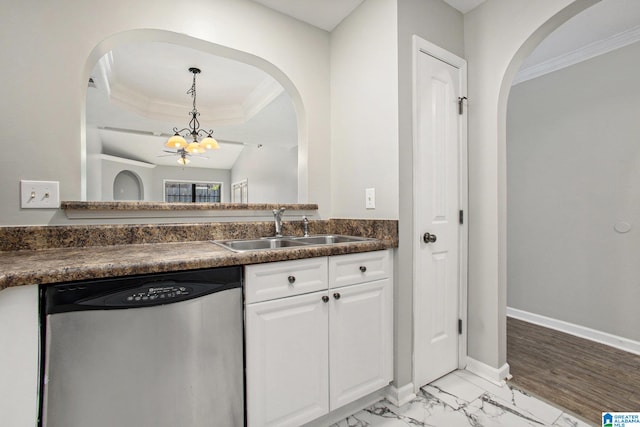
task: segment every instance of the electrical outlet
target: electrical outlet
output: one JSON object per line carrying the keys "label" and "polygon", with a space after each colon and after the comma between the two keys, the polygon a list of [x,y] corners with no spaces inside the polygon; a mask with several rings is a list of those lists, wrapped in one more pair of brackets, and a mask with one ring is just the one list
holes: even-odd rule
{"label": "electrical outlet", "polygon": [[366,203],[365,201],[366,209],[375,209],[375,188],[368,188],[366,189],[365,190],[365,195]]}
{"label": "electrical outlet", "polygon": [[21,190],[21,207],[26,209],[33,208],[56,209],[60,207],[59,186],[59,181],[36,181],[20,180]]}

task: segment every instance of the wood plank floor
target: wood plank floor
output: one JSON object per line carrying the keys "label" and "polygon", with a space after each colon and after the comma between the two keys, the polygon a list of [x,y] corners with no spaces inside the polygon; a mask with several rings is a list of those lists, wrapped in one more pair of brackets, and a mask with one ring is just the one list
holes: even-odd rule
{"label": "wood plank floor", "polygon": [[512,318],[507,319],[507,357],[513,379],[509,381],[517,387],[536,395],[566,409],[596,425],[601,425],[601,411],[640,411],[640,356],[587,340]]}

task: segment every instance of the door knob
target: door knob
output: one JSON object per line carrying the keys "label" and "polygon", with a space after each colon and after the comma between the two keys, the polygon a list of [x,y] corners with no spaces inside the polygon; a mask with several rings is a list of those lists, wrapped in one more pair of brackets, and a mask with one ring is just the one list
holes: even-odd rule
{"label": "door knob", "polygon": [[434,234],[428,233],[428,232],[423,234],[423,241],[426,243],[432,243],[436,242],[437,238],[438,237]]}

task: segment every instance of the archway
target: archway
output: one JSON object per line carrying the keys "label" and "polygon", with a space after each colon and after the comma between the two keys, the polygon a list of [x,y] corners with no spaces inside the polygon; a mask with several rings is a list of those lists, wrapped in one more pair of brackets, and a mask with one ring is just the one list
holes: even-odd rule
{"label": "archway", "polygon": [[[290,78],[281,70],[269,61],[253,54],[182,34],[164,30],[148,29],[138,29],[115,34],[99,43],[91,52],[86,61],[84,72],[84,81],[88,81],[91,71],[98,60],[104,55],[118,46],[130,43],[151,42],[159,42],[187,47],[209,54],[226,58],[251,65],[263,71],[272,77],[282,86],[289,96],[294,107],[296,115],[298,142],[298,166],[297,170],[298,186],[298,202],[306,201],[308,194],[308,172],[307,168],[308,138],[306,112],[300,93]],[[86,175],[87,169],[86,98],[84,98],[81,113],[82,130],[81,137],[81,193],[84,200],[87,196],[87,182]]]}
{"label": "archway", "polygon": [[554,2],[486,2],[465,17],[465,47],[469,70],[469,252],[468,359],[467,368],[494,381],[502,381],[510,374],[506,358],[506,307],[507,271],[506,234],[507,230],[506,213],[506,107],[511,84],[522,62],[545,37],[564,22],[598,1],[594,0],[574,1],[567,0]]}
{"label": "archway", "polygon": [[574,1],[541,24],[520,46],[511,59],[503,76],[499,90],[497,115],[498,125],[497,141],[498,145],[498,231],[499,235],[498,244],[498,261],[500,273],[498,284],[498,291],[500,298],[501,321],[499,335],[500,354],[506,366],[506,337],[507,277],[506,273],[507,265],[507,217],[506,213],[507,209],[507,140],[506,130],[507,126],[507,107],[512,84],[521,66],[529,55],[534,51],[536,47],[554,31],[569,20],[601,0],[585,2]]}

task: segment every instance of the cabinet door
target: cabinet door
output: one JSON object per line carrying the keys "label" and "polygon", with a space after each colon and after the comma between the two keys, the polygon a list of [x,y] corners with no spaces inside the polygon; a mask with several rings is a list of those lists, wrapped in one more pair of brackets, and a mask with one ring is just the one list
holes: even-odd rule
{"label": "cabinet door", "polygon": [[328,304],[321,298],[328,296],[325,291],[251,304],[246,306],[246,369],[247,391],[247,419],[249,427],[278,426],[299,426],[328,412]]}
{"label": "cabinet door", "polygon": [[377,281],[335,289],[329,291],[330,303],[329,323],[330,327],[330,409],[335,409],[381,388],[387,385],[392,379],[393,336],[392,299],[392,283],[389,278]]}

